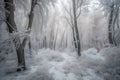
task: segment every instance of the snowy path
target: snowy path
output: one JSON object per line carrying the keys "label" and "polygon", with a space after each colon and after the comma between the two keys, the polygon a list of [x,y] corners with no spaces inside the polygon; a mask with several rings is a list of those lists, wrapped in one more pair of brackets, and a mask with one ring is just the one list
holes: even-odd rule
{"label": "snowy path", "polygon": [[[91,58],[92,61],[92,59],[95,60],[99,60],[103,61],[104,60],[103,56],[102,56],[98,54],[99,55],[95,54],[98,52],[94,49],[93,49],[87,52],[83,52],[84,55],[81,57],[80,58],[82,59],[77,59],[77,57],[73,56],[71,56],[65,53],[61,53],[61,54],[64,59],[62,62],[52,62],[53,66],[50,70],[50,73],[52,73],[55,80],[104,80],[102,79],[98,76],[96,75],[94,69],[89,68],[84,66],[85,65],[81,63],[84,63],[84,60],[88,60],[86,59]],[[88,57],[88,55],[90,51],[91,51],[92,55],[89,55]]]}
{"label": "snowy path", "polygon": [[[44,50],[39,50],[37,54],[33,56],[32,57],[32,58],[27,57],[28,70],[24,72],[8,74],[0,74],[0,80],[104,80],[102,75],[101,77],[99,71],[100,67],[105,64],[106,60],[106,59],[105,55],[99,53],[98,54],[96,49],[93,48],[86,51],[82,52],[82,55],[79,59],[76,54],[77,53],[71,52],[62,52],[54,51],[47,49],[48,50],[42,49]],[[7,65],[8,63],[10,64],[14,62],[15,61],[8,62],[6,59]],[[9,67],[4,67],[6,68],[1,68],[5,70]],[[1,72],[2,70],[0,68],[0,70]]]}

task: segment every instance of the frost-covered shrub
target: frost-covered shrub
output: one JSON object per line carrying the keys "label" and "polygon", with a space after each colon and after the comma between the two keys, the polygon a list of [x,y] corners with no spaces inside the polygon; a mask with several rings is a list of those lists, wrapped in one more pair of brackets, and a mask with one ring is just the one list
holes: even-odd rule
{"label": "frost-covered shrub", "polygon": [[103,49],[100,53],[106,58],[104,65],[101,65],[101,68],[100,66],[98,70],[100,71],[100,74],[104,76],[105,80],[120,80],[120,48],[105,48],[107,49]]}

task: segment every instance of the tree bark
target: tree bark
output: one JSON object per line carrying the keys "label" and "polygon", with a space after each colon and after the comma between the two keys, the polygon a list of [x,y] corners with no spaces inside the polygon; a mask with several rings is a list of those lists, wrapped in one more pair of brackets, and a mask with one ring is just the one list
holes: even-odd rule
{"label": "tree bark", "polygon": [[113,40],[112,27],[113,17],[114,5],[113,6],[112,4],[111,9],[109,20],[108,31],[108,35],[109,43],[112,44],[113,44]]}
{"label": "tree bark", "polygon": [[[36,0],[32,0],[31,5],[31,9],[28,17],[29,19],[27,30],[30,30],[29,33],[30,34],[33,22],[34,15],[33,11],[34,13],[34,9],[36,2]],[[29,41],[28,44],[30,52],[31,55],[31,45],[30,38],[26,37],[23,39],[22,46],[23,44],[23,48],[25,48],[26,42]]]}
{"label": "tree bark", "polygon": [[[15,10],[14,5],[14,1],[12,0],[4,0],[5,4],[5,9],[7,10],[6,15],[6,22],[8,27],[9,33],[17,32],[17,29],[14,18],[14,8]],[[20,42],[20,37],[19,36],[14,38],[16,39],[12,41],[14,42],[17,54],[18,64],[19,69],[17,70],[21,70],[21,69],[25,70],[25,62],[24,53],[24,49],[21,43]],[[19,45],[16,44],[19,43]]]}
{"label": "tree bark", "polygon": [[77,22],[76,9],[75,0],[72,0],[73,4],[73,11],[74,23],[75,32],[76,34],[75,33],[76,37],[77,46],[77,50],[78,56],[81,56],[81,47],[80,42],[79,33],[78,29]]}
{"label": "tree bark", "polygon": [[73,38],[73,42],[74,42],[75,49],[77,49],[77,45],[75,35],[74,27],[72,27]]}
{"label": "tree bark", "polygon": [[[117,45],[115,38],[115,28],[116,24],[119,24],[117,22],[119,21],[117,21],[119,17],[119,6],[116,5],[115,9],[113,9],[117,11],[116,12],[114,16],[113,23],[113,27],[112,25],[113,29],[113,34],[112,32],[113,36],[113,42],[116,47]],[[118,28],[118,25],[117,26]]]}

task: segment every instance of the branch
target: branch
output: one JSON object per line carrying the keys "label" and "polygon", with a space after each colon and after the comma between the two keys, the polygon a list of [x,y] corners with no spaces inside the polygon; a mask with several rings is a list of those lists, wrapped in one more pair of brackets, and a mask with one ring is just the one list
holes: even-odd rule
{"label": "branch", "polygon": [[17,32],[17,31],[9,22],[5,20],[5,21],[9,26],[10,27],[14,30],[13,31]]}
{"label": "branch", "polygon": [[72,25],[68,18],[66,16],[64,17],[70,26],[72,26]]}
{"label": "branch", "polygon": [[[81,0],[81,2],[80,3],[78,2],[77,6],[78,5],[76,10],[79,10],[79,13],[78,12],[77,19],[78,19],[81,13],[81,7],[83,3],[83,0]],[[78,0],[79,1],[79,0]]]}
{"label": "branch", "polygon": [[63,2],[61,2],[63,6],[63,7],[67,13],[71,18],[73,18],[71,12],[71,7],[69,11],[65,6]]}

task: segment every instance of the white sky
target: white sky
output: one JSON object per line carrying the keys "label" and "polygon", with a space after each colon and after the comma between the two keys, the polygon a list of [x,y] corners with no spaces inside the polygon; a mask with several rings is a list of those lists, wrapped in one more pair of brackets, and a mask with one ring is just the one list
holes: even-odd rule
{"label": "white sky", "polygon": [[97,0],[91,0],[90,5],[89,4],[90,8],[98,8],[100,4],[101,3]]}
{"label": "white sky", "polygon": [[[90,0],[90,4],[88,5],[90,10],[95,9],[95,8],[99,8],[99,4],[101,3],[98,0]],[[56,3],[57,6],[60,10],[63,8],[63,4],[62,3],[64,3],[65,5],[68,5],[68,2],[69,0],[58,0],[58,2]],[[61,2],[62,2],[62,3]]]}

